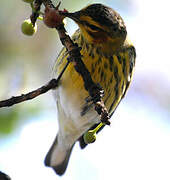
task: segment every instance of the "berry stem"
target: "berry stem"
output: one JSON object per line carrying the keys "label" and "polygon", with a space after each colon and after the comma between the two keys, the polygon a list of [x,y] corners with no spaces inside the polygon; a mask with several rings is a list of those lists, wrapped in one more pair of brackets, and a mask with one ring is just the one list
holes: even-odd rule
{"label": "berry stem", "polygon": [[43,21],[43,17],[41,16],[40,16],[36,19],[40,19],[39,20]]}
{"label": "berry stem", "polygon": [[101,122],[94,130],[93,128],[94,133],[96,133],[104,124]]}

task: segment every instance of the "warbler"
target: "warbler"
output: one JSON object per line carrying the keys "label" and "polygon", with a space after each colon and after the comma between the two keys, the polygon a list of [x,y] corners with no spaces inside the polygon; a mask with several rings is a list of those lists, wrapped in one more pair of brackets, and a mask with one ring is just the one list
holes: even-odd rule
{"label": "warbler", "polygon": [[[104,91],[103,101],[111,117],[116,108],[126,93],[132,78],[132,76],[135,64],[136,53],[135,48],[128,39],[126,27],[122,18],[116,11],[111,8],[101,4],[91,4],[77,12],[71,13],[66,13],[65,16],[71,18],[80,28],[73,34],[72,39],[81,49],[82,60],[90,73],[94,82],[100,84]],[[74,70],[74,64],[70,62],[61,78],[59,86],[53,91],[57,105],[58,113],[59,130],[54,142],[45,159],[45,165],[53,168],[58,175],[62,175],[66,170],[72,149],[75,143],[78,141],[80,142],[80,147],[83,148],[86,146],[83,136],[88,130],[96,127],[100,122],[100,117],[95,110],[92,102],[88,101],[89,95],[84,86],[84,83],[81,76]],[[65,47],[63,48],[59,54],[53,69],[53,77],[57,78],[67,63],[69,55]]]}

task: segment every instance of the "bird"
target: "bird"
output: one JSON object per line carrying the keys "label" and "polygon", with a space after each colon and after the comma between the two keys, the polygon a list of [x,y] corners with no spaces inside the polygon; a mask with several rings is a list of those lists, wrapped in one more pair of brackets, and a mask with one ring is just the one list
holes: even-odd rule
{"label": "bird", "polygon": [[[121,16],[116,11],[109,7],[99,3],[95,4],[91,4],[80,10],[72,13],[66,12],[65,16],[72,19],[78,26],[78,28],[75,32],[72,37],[73,42],[77,44],[81,48],[80,52],[82,56],[82,60],[90,73],[93,81],[100,84],[104,91],[103,101],[111,117],[113,115],[117,107],[125,95],[132,79],[136,58],[136,51],[134,46],[128,38],[125,24]],[[59,175],[63,175],[66,171],[72,150],[76,142],[80,142],[80,146],[83,150],[87,145],[83,137],[83,136],[88,130],[93,129],[100,123],[100,117],[95,110],[92,102],[88,101],[89,95],[84,86],[82,78],[74,69],[74,63],[70,62],[62,76],[58,87],[53,90],[53,94],[57,105],[59,130],[53,143],[45,158],[45,165],[52,168]],[[68,62],[69,54],[64,46],[59,54],[53,68],[53,77],[57,78],[60,74]],[[103,125],[100,130],[104,127]]]}

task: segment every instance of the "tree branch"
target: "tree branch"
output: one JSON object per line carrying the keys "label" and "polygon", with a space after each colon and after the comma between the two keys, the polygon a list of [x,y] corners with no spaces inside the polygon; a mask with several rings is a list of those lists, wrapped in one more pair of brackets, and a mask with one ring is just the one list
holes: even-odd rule
{"label": "tree branch", "polygon": [[20,103],[24,101],[30,100],[38,96],[47,92],[48,91],[57,87],[61,78],[69,63],[70,62],[68,62],[63,69],[59,75],[57,79],[53,79],[51,80],[45,85],[41,87],[36,90],[33,91],[26,94],[22,94],[21,96],[10,97],[12,98],[2,101],[0,101],[0,108],[4,107],[8,107],[13,105],[16,104]]}
{"label": "tree branch", "polygon": [[95,109],[97,112],[101,117],[101,122],[106,123],[104,124],[110,125],[109,119],[110,119],[107,109],[105,106],[103,101],[102,98],[104,94],[104,92],[100,85],[99,84],[95,84],[91,77],[91,75],[81,58],[80,48],[79,48],[77,44],[75,44],[67,34],[63,24],[60,24],[62,25],[56,27],[57,30],[61,41],[68,51],[70,56],[69,60],[73,62],[74,62],[74,67],[76,71],[80,74],[84,82],[84,86],[85,88],[88,92],[91,97],[91,99],[93,102],[95,106]]}
{"label": "tree branch", "polygon": [[[71,39],[66,33],[63,22],[62,22],[65,17],[64,14],[67,10],[61,11],[58,10],[59,5],[55,8],[51,1],[52,0],[35,0],[34,4],[35,8],[30,17],[33,24],[35,23],[38,16],[37,14],[42,4],[43,3],[46,8],[45,10],[45,14],[44,21],[49,28],[51,24],[51,28],[55,27],[57,30],[60,37],[60,39],[62,43],[66,48],[68,52],[70,57],[69,56],[68,62],[66,66],[63,70],[58,79],[52,79],[47,85],[43,86],[40,88],[27,94],[24,94],[20,96],[10,98],[10,99],[4,101],[0,101],[0,107],[13,106],[11,105],[15,104],[28,100],[32,99],[58,86],[58,84],[59,80],[70,62],[73,62],[75,70],[80,74],[84,82],[84,86],[85,88],[88,92],[91,98],[88,98],[94,103],[96,112],[101,116],[101,121],[106,124],[110,124],[109,119],[111,118],[110,117],[102,99],[104,92],[100,85],[95,83],[94,82],[91,77],[91,75],[81,58],[80,48],[79,48],[77,44],[73,43]],[[50,18],[52,14],[54,17]],[[55,21],[50,21],[53,20]]]}
{"label": "tree branch", "polygon": [[52,80],[48,82],[48,84],[41,87],[33,91],[26,94],[22,94],[21,96],[10,97],[12,98],[6,100],[0,101],[0,108],[3,107],[8,107],[13,105],[16,104],[20,103],[24,101],[30,100],[40,95],[45,93],[51,89],[55,88],[56,86],[57,88],[58,82],[56,79],[52,79]]}

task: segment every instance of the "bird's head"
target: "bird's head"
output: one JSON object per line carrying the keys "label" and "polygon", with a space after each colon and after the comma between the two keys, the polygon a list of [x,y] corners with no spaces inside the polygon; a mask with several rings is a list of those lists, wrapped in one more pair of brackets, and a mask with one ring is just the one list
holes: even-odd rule
{"label": "bird's head", "polygon": [[70,18],[75,21],[78,25],[84,38],[90,43],[96,43],[101,44],[106,42],[108,43],[123,44],[126,38],[127,30],[126,32],[126,27],[123,20],[119,14],[117,12],[110,8],[104,5],[100,4],[93,4],[84,8],[79,11],[72,13],[65,13],[65,16]]}

